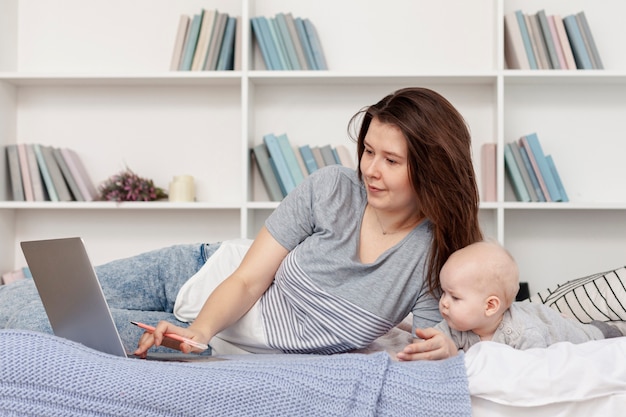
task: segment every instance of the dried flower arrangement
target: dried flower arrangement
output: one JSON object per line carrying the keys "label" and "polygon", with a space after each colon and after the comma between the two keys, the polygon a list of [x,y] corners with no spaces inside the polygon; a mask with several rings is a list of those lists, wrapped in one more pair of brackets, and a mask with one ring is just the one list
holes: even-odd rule
{"label": "dried flower arrangement", "polygon": [[168,197],[167,193],[161,188],[155,186],[152,180],[140,177],[127,167],[127,168],[112,176],[101,184],[98,189],[99,193],[98,200],[109,201],[115,201],[119,202],[126,201],[153,201],[166,198]]}

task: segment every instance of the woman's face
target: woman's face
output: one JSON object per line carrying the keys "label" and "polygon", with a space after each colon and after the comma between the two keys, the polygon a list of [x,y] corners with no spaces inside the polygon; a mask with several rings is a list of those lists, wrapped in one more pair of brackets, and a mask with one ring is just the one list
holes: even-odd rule
{"label": "woman's face", "polygon": [[408,149],[405,137],[397,126],[383,123],[374,118],[371,122],[364,141],[364,150],[360,163],[360,168],[367,192],[368,203],[377,210],[390,212],[413,211],[417,208],[417,197],[411,185],[408,167]]}

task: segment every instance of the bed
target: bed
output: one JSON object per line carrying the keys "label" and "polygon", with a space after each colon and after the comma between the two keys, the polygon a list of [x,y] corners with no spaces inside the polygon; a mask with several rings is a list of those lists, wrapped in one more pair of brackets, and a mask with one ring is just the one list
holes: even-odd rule
{"label": "bed", "polygon": [[[397,362],[392,357],[411,337],[403,323],[362,351],[328,356],[306,355],[230,355],[223,360],[199,363],[156,362],[114,357],[43,332],[12,329],[0,330],[0,416],[54,415],[59,416],[277,416],[504,416],[622,416],[626,402],[626,337],[576,344],[562,342],[546,348],[520,351],[492,342],[481,342],[466,352],[444,361],[420,362]],[[626,316],[619,301],[626,292],[626,268],[619,268],[566,283],[558,288],[535,295],[537,299],[584,320],[600,317],[619,324]]]}

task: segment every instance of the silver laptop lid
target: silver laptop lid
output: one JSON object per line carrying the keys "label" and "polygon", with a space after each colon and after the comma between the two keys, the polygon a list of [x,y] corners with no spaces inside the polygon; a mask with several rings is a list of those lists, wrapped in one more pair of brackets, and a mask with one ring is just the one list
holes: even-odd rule
{"label": "silver laptop lid", "polygon": [[55,335],[83,344],[88,347],[110,354],[126,357],[125,350],[93,267],[89,259],[83,240],[78,237],[21,242],[21,247]]}

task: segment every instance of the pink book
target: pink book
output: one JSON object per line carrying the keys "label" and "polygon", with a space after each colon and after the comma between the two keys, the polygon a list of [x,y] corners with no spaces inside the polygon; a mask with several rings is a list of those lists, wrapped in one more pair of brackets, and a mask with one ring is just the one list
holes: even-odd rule
{"label": "pink book", "polygon": [[554,16],[548,16],[547,19],[551,34],[553,40],[556,53],[558,58],[559,64],[561,69],[568,69],[568,65],[564,57],[562,45],[559,39],[559,35],[558,35],[554,21]]}
{"label": "pink book", "polygon": [[481,146],[481,167],[482,191],[483,201],[488,202],[494,202],[497,198],[496,187],[497,189],[496,170],[496,150],[497,148],[495,143],[486,143]]}
{"label": "pink book", "polygon": [[28,158],[25,144],[17,144],[18,155],[19,159],[25,198],[26,201],[35,201],[32,182],[30,175],[30,172],[28,164]]}
{"label": "pink book", "polygon": [[549,191],[540,170],[534,155],[526,137],[527,136],[522,136],[519,141],[520,146],[524,147],[528,155],[531,165],[539,183],[541,189],[545,197],[547,202],[552,202]]}
{"label": "pink book", "polygon": [[551,16],[551,20],[553,20],[556,31],[558,35],[558,39],[562,48],[564,58],[567,64],[566,68],[570,70],[576,70],[577,68],[576,64],[571,47],[564,25],[562,18],[558,15]]}

